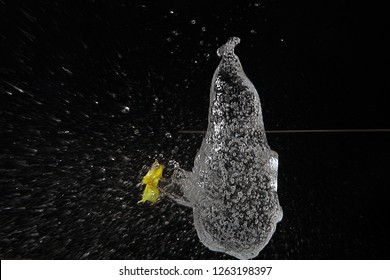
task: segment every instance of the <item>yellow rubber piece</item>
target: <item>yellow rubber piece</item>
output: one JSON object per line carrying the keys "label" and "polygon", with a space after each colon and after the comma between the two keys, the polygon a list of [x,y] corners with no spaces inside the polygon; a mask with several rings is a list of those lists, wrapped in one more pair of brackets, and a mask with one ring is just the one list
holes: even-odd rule
{"label": "yellow rubber piece", "polygon": [[158,199],[159,195],[160,192],[158,188],[158,183],[162,176],[164,165],[160,164],[156,159],[155,161],[145,176],[143,177],[142,184],[145,184],[146,186],[144,190],[141,202],[144,203],[149,200],[153,205]]}

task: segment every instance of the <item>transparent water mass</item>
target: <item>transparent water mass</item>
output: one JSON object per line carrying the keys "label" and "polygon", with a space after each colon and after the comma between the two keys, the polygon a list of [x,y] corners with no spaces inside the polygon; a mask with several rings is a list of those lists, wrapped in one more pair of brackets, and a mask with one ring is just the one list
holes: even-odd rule
{"label": "transparent water mass", "polygon": [[283,212],[278,200],[277,187],[278,153],[271,150],[267,142],[263,121],[260,99],[255,87],[245,74],[239,59],[234,52],[234,48],[241,40],[236,37],[231,37],[228,42],[219,48],[217,53],[221,61],[214,74],[211,85],[209,114],[207,131],[200,148],[196,156],[192,172],[187,171],[177,168],[172,178],[172,182],[169,186],[171,197],[179,203],[193,208],[194,224],[201,242],[211,250],[226,253],[240,259],[248,259],[256,257],[268,242],[276,229],[276,225],[282,218]]}

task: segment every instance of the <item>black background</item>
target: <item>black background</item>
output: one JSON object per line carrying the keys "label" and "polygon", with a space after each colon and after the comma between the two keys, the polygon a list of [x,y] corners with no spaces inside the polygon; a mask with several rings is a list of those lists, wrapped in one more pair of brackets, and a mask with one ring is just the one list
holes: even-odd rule
{"label": "black background", "polygon": [[[156,157],[165,164],[173,158],[189,171],[203,134],[182,134],[182,130],[206,130],[210,82],[218,61],[215,50],[231,36],[240,36],[241,42],[236,51],[248,76],[257,88],[262,102],[264,122],[267,130],[324,129],[368,129],[389,128],[387,95],[389,91],[387,69],[388,51],[385,9],[369,4],[361,5],[353,1],[180,1],[157,1],[153,3],[138,1],[0,1],[0,123],[1,127],[0,196],[0,258],[9,259],[223,259],[232,257],[210,251],[200,243],[192,224],[192,211],[166,199],[151,207],[136,205],[143,190],[135,186],[142,177],[142,166],[151,164]],[[333,133],[268,133],[268,140],[271,147],[280,154],[279,197],[285,216],[270,242],[257,258],[264,259],[386,259],[390,248],[387,236],[390,140],[389,132]]]}

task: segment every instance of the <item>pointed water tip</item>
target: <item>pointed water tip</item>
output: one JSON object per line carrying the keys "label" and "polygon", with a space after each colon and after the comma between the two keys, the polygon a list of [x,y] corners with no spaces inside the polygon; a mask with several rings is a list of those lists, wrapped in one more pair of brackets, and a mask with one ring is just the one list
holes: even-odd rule
{"label": "pointed water tip", "polygon": [[240,43],[240,38],[236,37],[230,37],[226,43],[219,48],[218,47],[217,54],[220,57],[226,56],[230,56],[235,55],[234,53],[234,49],[236,45]]}

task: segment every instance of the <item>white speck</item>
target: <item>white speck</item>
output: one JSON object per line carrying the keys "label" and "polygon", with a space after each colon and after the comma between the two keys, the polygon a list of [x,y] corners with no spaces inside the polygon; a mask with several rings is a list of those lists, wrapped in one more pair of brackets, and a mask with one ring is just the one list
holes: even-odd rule
{"label": "white speck", "polygon": [[284,42],[284,39],[282,38],[279,40],[282,42]]}
{"label": "white speck", "polygon": [[129,113],[130,109],[128,106],[123,106],[123,107],[121,111],[123,113]]}
{"label": "white speck", "polygon": [[115,99],[117,97],[115,93],[109,92],[108,93],[111,97]]}
{"label": "white speck", "polygon": [[63,70],[69,74],[73,74],[70,70],[64,67],[62,67]]}
{"label": "white speck", "polygon": [[196,24],[196,20],[191,20],[191,24]]}
{"label": "white speck", "polygon": [[167,138],[172,138],[172,135],[168,132],[166,132],[165,135]]}
{"label": "white speck", "polygon": [[250,32],[250,33],[254,34],[258,33],[256,31],[252,29]]}
{"label": "white speck", "polygon": [[202,29],[201,29],[203,32],[206,31],[206,27],[202,27]]}
{"label": "white speck", "polygon": [[64,131],[59,131],[58,134],[69,134],[70,131],[66,130]]}
{"label": "white speck", "polygon": [[170,10],[172,11],[169,11],[170,14],[174,14],[174,11]]}
{"label": "white speck", "polygon": [[7,83],[15,89],[22,93],[25,93],[23,92],[25,91],[20,88],[12,84],[9,83]]}

